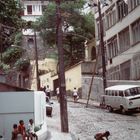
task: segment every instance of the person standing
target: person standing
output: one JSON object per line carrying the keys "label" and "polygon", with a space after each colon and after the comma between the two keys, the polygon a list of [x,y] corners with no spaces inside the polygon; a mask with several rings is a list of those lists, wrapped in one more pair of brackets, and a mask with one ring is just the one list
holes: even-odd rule
{"label": "person standing", "polygon": [[45,92],[48,97],[51,98],[50,91],[51,93],[51,90],[48,84],[45,91]]}
{"label": "person standing", "polygon": [[77,100],[78,92],[75,86],[73,92],[73,97],[75,103]]}
{"label": "person standing", "polygon": [[60,100],[60,91],[58,86],[56,89],[57,99],[59,103]]}

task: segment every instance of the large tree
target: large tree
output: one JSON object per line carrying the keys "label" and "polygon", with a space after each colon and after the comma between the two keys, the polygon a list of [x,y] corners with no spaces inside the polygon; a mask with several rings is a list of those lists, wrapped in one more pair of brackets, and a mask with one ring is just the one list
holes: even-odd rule
{"label": "large tree", "polygon": [[13,27],[14,27],[18,28],[21,24],[20,25],[21,21],[20,23],[21,19],[20,17],[21,15],[21,9],[22,11],[20,3],[16,0],[11,0],[3,1],[5,0],[0,0],[0,23],[1,23],[8,26]]}
{"label": "large tree", "polygon": [[0,0],[0,57],[1,63],[0,68],[3,68],[4,65],[10,65],[14,63],[21,57],[22,57],[23,49],[19,47],[17,47],[11,48],[11,45],[15,45],[20,46],[20,44],[22,40],[22,35],[21,31],[22,27],[23,26],[25,22],[22,21],[21,16],[22,8],[18,0],[11,0],[3,1],[5,0]]}
{"label": "large tree", "polygon": [[[63,23],[63,32],[64,30],[63,39],[63,45],[66,63],[68,67],[69,66],[72,65],[84,59],[84,44],[85,40],[89,40],[93,38],[95,33],[94,28],[94,18],[93,14],[89,13],[85,14],[86,13],[81,12],[85,3],[83,0],[82,0],[77,3],[75,2],[66,2],[61,4],[61,8]],[[50,3],[47,7],[42,17],[36,22],[38,30],[40,30],[40,34],[42,37],[44,41],[45,46],[50,47],[55,46],[56,40],[56,23],[57,25],[56,16],[56,7],[55,3]]]}

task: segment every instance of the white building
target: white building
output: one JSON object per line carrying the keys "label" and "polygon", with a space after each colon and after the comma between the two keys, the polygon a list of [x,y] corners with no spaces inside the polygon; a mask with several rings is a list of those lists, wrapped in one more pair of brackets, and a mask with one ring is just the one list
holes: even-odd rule
{"label": "white building", "polygon": [[26,20],[27,21],[34,21],[42,15],[45,9],[48,4],[48,1],[44,0],[21,0],[22,4],[24,8],[22,15],[22,18]]}
{"label": "white building", "polygon": [[[140,78],[140,0],[110,0],[106,1],[109,5],[102,8],[101,6],[102,17],[104,26],[104,40],[106,55],[106,63],[107,75],[107,79],[114,80],[139,80]],[[99,30],[100,32],[99,25],[99,17],[98,12],[96,7],[95,17],[96,23],[96,43],[97,49],[99,46]],[[99,65],[100,71],[101,69],[101,61]]]}

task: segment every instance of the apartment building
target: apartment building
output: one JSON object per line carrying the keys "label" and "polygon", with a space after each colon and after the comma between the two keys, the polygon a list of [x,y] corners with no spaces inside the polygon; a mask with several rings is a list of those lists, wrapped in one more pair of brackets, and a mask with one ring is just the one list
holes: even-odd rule
{"label": "apartment building", "polygon": [[[101,6],[101,10],[103,23],[104,39],[105,52],[106,60],[106,67],[107,71],[106,75],[108,80],[140,80],[140,0],[106,0],[106,6],[102,7],[102,4]],[[98,10],[97,8],[93,10],[95,10],[96,34],[96,46],[99,53],[100,51],[99,46],[100,40],[100,36],[99,17]],[[102,70],[102,63],[103,62],[99,61],[99,72],[103,71]]]}

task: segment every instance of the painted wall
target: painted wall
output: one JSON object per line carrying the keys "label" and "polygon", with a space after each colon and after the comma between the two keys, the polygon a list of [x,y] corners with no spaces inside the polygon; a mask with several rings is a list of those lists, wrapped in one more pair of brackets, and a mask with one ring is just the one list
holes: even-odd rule
{"label": "painted wall", "polygon": [[66,90],[72,90],[75,88],[73,87],[80,88],[81,86],[81,64],[79,64],[70,69],[65,72],[66,84]]}
{"label": "painted wall", "polygon": [[44,92],[29,92],[25,91],[27,92],[0,92],[0,135],[2,135],[6,140],[10,140],[11,138],[11,134],[12,128],[14,123],[18,124],[19,120],[23,120],[25,122],[25,126],[27,127],[29,119],[34,119],[35,125],[43,124],[45,120],[46,122],[45,115],[46,111],[45,110],[45,96]]}

